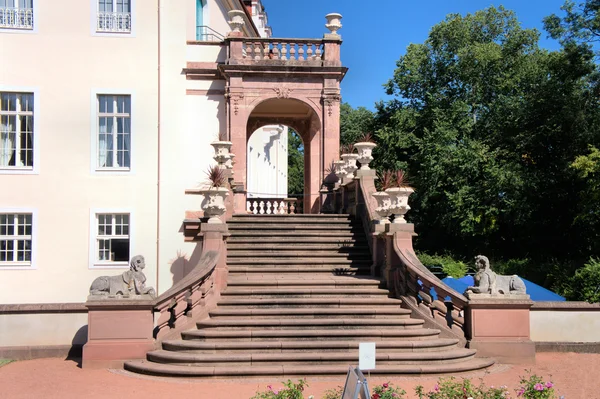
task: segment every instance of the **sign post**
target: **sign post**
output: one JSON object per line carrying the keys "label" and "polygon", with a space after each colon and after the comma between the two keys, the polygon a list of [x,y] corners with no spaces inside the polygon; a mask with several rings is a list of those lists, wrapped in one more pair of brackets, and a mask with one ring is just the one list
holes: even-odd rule
{"label": "sign post", "polygon": [[355,367],[350,366],[348,372],[347,377],[342,396],[342,399],[370,399],[368,384],[366,379],[364,375],[358,367],[354,368]]}

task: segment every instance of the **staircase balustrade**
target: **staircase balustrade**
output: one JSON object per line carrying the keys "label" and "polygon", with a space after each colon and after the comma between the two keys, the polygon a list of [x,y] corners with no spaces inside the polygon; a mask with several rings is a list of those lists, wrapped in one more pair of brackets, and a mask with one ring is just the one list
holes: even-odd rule
{"label": "staircase balustrade", "polygon": [[403,300],[404,305],[412,311],[415,317],[423,318],[430,327],[440,329],[443,336],[458,338],[462,344],[466,344],[464,315],[469,302],[467,298],[441,281],[420,262],[413,250],[412,243],[415,227],[411,224],[378,224],[375,211],[376,202],[372,195],[376,190],[374,182],[375,176],[373,171],[359,172],[357,178],[342,183],[335,190],[334,204],[336,204],[338,213],[349,213],[361,219],[366,230],[369,244],[373,258],[372,274],[383,277],[392,295]]}
{"label": "staircase balustrade", "polygon": [[249,198],[247,201],[247,210],[249,213],[261,215],[266,214],[266,215],[287,214],[301,214],[303,209],[302,201],[296,198]]}

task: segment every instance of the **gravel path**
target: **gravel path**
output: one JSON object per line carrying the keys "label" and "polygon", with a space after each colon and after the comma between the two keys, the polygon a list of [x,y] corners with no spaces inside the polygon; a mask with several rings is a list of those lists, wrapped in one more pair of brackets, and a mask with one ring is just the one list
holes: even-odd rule
{"label": "gravel path", "polygon": [[[0,398],[15,399],[23,398],[66,399],[80,399],[84,398],[97,399],[142,398],[146,399],[178,397],[200,399],[249,399],[258,389],[264,390],[267,384],[272,384],[275,389],[281,387],[280,378],[266,379],[213,380],[169,379],[135,375],[121,370],[81,370],[73,360],[51,359],[39,359],[35,360],[14,362],[0,368]],[[600,399],[600,354],[550,353],[538,353],[536,366],[520,366],[498,365],[493,367],[489,373],[472,373],[467,376],[477,383],[481,377],[487,385],[507,385],[511,391],[519,386],[520,376],[526,375],[528,368],[534,373],[554,382],[559,391],[567,399]],[[414,399],[414,386],[421,385],[430,390],[436,382],[436,378],[405,378],[374,378],[369,380],[370,386],[389,381],[409,392],[408,398]],[[336,378],[308,378],[309,385],[305,397],[312,394],[318,399],[324,391],[344,383],[345,377]]]}

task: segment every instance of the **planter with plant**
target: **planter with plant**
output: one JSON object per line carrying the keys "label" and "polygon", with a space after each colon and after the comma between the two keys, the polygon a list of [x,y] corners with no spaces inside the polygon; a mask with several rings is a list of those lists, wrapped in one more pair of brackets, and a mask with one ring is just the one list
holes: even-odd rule
{"label": "planter with plant", "polygon": [[408,177],[406,172],[402,170],[398,170],[394,172],[390,172],[392,175],[392,183],[391,187],[385,190],[390,196],[391,205],[390,207],[390,211],[394,216],[393,223],[406,223],[404,216],[410,209],[408,202],[409,196],[414,192],[413,188],[409,186]]}
{"label": "planter with plant", "polygon": [[202,208],[205,216],[209,217],[208,223],[212,224],[223,223],[220,218],[226,211],[225,203],[225,199],[228,195],[228,189],[226,186],[227,181],[226,177],[225,170],[217,165],[213,165],[206,171],[209,184],[204,186],[199,192],[205,197],[202,203]]}
{"label": "planter with plant", "polygon": [[346,173],[346,180],[354,179],[354,173],[358,168],[356,163],[359,155],[353,152],[354,148],[352,145],[341,145],[340,149],[342,153],[341,157],[344,162],[344,169]]}
{"label": "planter with plant", "polygon": [[222,168],[231,169],[227,166],[232,164],[232,155],[230,151],[232,146],[232,143],[228,141],[216,141],[210,144],[214,147],[215,154],[213,158],[219,165]]}
{"label": "planter with plant", "polygon": [[391,215],[391,199],[390,194],[386,191],[392,187],[393,181],[393,174],[390,170],[382,172],[379,177],[377,183],[378,188],[381,190],[374,193],[371,195],[377,200],[377,205],[375,209],[376,214],[380,218],[375,222],[381,224],[386,224],[390,223],[389,218],[390,213]]}
{"label": "planter with plant", "polygon": [[359,138],[359,142],[355,143],[354,146],[358,153],[358,161],[361,165],[360,170],[370,170],[369,164],[373,159],[372,152],[376,145],[373,140],[373,136],[372,133],[366,133]]}

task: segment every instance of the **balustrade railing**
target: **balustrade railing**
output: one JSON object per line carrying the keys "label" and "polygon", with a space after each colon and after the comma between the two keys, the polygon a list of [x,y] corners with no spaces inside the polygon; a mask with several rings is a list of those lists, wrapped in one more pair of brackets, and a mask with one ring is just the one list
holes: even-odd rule
{"label": "balustrade railing", "polygon": [[322,40],[316,39],[283,39],[261,38],[245,39],[243,42],[243,58],[247,61],[267,61],[271,60],[286,61],[289,63],[306,64],[320,64],[324,54],[324,46]]}
{"label": "balustrade railing", "polygon": [[0,7],[0,28],[23,29],[33,29],[33,8],[22,8]]}
{"label": "balustrade railing", "polygon": [[263,215],[264,214],[268,215],[285,214],[299,214],[303,213],[303,205],[302,200],[294,198],[249,198],[247,201],[247,211],[253,214]]}
{"label": "balustrade railing", "polygon": [[132,22],[131,13],[115,12],[97,12],[97,32],[120,33],[126,33],[131,32]]}

